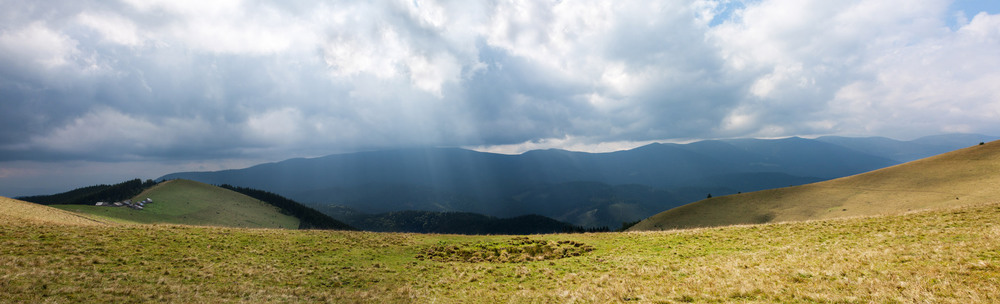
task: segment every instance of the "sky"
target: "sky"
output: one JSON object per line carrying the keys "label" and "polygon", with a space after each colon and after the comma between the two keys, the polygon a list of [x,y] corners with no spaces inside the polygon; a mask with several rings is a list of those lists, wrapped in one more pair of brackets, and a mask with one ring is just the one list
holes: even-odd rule
{"label": "sky", "polygon": [[482,151],[517,153],[528,149],[557,148],[586,151],[613,151],[652,142],[680,142],[711,138],[813,136],[883,136],[900,139],[947,133],[1000,134],[1000,1],[897,0],[483,1],[320,1],[212,0],[30,1],[0,0],[0,137],[0,195],[12,196],[59,192],[82,186],[151,178],[178,171],[241,168],[263,162],[350,152],[420,146],[466,147]]}

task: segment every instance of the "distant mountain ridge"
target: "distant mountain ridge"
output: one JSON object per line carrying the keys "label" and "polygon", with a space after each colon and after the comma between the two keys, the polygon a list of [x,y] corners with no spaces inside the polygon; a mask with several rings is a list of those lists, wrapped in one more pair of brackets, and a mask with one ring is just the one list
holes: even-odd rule
{"label": "distant mountain ridge", "polygon": [[455,148],[421,148],[339,154],[307,159],[301,158],[263,164],[242,169],[207,172],[184,172],[165,175],[157,180],[181,178],[212,184],[227,184],[271,191],[312,206],[339,205],[371,213],[411,210],[450,212],[471,212],[501,217],[535,214],[586,227],[617,226],[624,222],[642,219],[660,211],[704,198],[709,194],[720,195],[803,184],[865,172],[901,163],[900,159],[933,155],[930,148],[903,153],[910,147],[949,147],[945,137],[907,142],[895,141],[899,147],[892,150],[882,150],[893,142],[878,145],[864,142],[886,142],[881,140],[826,137],[815,139],[793,137],[781,139],[708,140],[685,144],[652,144],[629,150],[606,153],[575,152],[555,149],[530,151],[517,155],[495,154]]}
{"label": "distant mountain ridge", "polygon": [[[197,180],[215,184],[228,183],[258,188],[265,187],[290,190],[316,189],[337,186],[356,186],[373,183],[408,184],[437,187],[446,190],[456,190],[484,184],[503,186],[581,181],[593,181],[612,185],[633,184],[667,187],[682,185],[691,180],[736,173],[779,172],[795,176],[830,178],[858,172],[865,169],[895,164],[892,160],[813,140],[798,138],[773,140],[745,140],[705,141],[688,144],[651,144],[630,150],[606,153],[573,152],[562,150],[537,150],[518,155],[495,154],[455,148],[422,148],[340,154],[308,159],[299,158],[242,169],[207,172],[185,172],[165,175],[159,180],[193,177]],[[813,162],[818,158],[825,158],[825,162]]]}
{"label": "distant mountain ridge", "polygon": [[1000,139],[1000,137],[977,134],[946,134],[922,137],[909,141],[900,141],[883,137],[871,137],[859,138],[832,136],[817,137],[816,140],[839,145],[851,149],[894,160],[903,163],[948,152],[981,142],[990,142]]}

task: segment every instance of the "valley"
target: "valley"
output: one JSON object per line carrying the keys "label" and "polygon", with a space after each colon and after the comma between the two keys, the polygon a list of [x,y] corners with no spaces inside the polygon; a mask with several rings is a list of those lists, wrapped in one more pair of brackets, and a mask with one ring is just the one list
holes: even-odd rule
{"label": "valley", "polygon": [[665,210],[703,199],[708,195],[718,196],[805,184],[862,173],[953,150],[997,138],[983,135],[958,134],[901,141],[884,138],[853,138],[845,137],[709,140],[683,144],[652,144],[629,150],[607,153],[588,153],[559,150],[536,150],[517,155],[493,154],[453,148],[431,148],[362,152],[263,164],[243,169],[208,172],[183,172],[165,175],[157,180],[180,178],[212,184],[229,184],[260,189],[276,193],[310,206],[342,221],[350,221],[344,214],[379,214],[402,211],[464,212],[504,218],[526,215],[539,215],[586,228],[602,227],[617,228],[623,223],[640,220]]}

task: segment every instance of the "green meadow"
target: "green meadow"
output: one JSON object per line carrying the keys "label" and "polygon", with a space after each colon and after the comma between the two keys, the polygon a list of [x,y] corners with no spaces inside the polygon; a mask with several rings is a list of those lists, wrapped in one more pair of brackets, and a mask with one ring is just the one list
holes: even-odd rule
{"label": "green meadow", "polygon": [[150,197],[154,202],[145,206],[144,210],[137,210],[125,207],[114,207],[83,205],[51,205],[53,207],[86,215],[97,220],[124,223],[169,223],[174,224],[266,228],[279,228],[296,229],[299,225],[299,220],[293,216],[282,214],[279,209],[264,202],[233,191],[189,180],[174,180],[164,182],[137,195],[132,200],[136,202]]}
{"label": "green meadow", "polygon": [[[120,302],[236,302],[257,303],[282,302],[445,303],[491,302],[514,303],[710,303],[729,302],[752,303],[966,303],[994,301],[1000,290],[1000,204],[983,205],[889,216],[652,232],[536,235],[527,237],[439,235],[155,225],[84,223],[59,223],[59,218],[0,216],[0,290],[4,291],[3,303]],[[576,246],[593,248],[572,254],[516,255],[518,245],[551,244],[550,252]],[[478,248],[491,251],[498,248],[512,258],[474,260],[462,258]],[[3,204],[19,203],[8,199]]]}

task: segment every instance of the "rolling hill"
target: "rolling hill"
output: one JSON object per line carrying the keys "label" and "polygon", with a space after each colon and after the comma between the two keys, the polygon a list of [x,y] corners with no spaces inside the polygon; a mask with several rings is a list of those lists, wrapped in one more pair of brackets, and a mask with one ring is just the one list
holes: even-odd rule
{"label": "rolling hill", "polygon": [[812,184],[711,198],[665,211],[644,220],[632,227],[630,231],[654,230],[823,219],[845,217],[903,213],[909,211],[935,208],[952,207],[997,202],[1000,195],[1000,140],[870,172]]}
{"label": "rolling hill", "polygon": [[216,226],[295,229],[299,227],[299,220],[292,216],[281,213],[278,208],[261,201],[233,191],[202,183],[186,180],[173,180],[164,182],[142,192],[132,200],[136,201],[147,198],[153,199],[154,203],[149,204],[142,210],[120,207],[109,207],[86,205],[50,205],[56,208],[86,214],[101,219],[132,223],[163,223]]}

